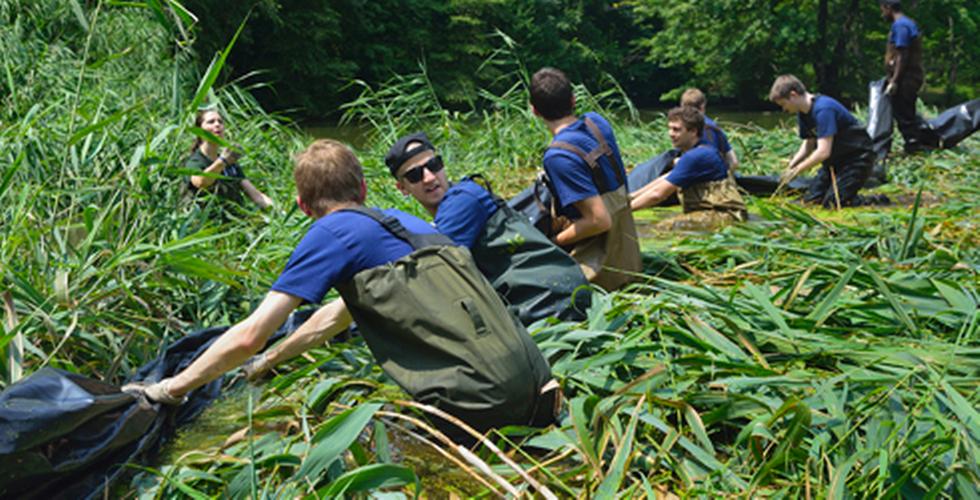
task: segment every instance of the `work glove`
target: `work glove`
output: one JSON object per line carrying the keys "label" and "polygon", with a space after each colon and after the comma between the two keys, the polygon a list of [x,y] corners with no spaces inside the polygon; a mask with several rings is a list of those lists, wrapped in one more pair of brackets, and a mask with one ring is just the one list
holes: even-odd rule
{"label": "work glove", "polygon": [[241,367],[243,373],[247,381],[254,382],[262,378],[271,368],[267,355],[263,352],[248,359]]}
{"label": "work glove", "polygon": [[176,406],[181,404],[186,400],[186,396],[176,396],[172,395],[169,389],[171,378],[166,378],[156,383],[150,384],[143,382],[135,382],[124,385],[121,389],[124,392],[129,393],[135,396],[143,395],[150,401],[168,405],[172,405]]}
{"label": "work glove", "polygon": [[893,81],[888,83],[884,91],[886,95],[892,96],[893,95],[897,92],[897,84]]}

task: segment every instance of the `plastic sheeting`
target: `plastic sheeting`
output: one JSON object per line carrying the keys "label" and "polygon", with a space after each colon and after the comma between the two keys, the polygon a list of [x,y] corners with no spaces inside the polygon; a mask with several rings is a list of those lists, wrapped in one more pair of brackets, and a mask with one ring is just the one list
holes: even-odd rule
{"label": "plastic sheeting", "polygon": [[891,102],[884,92],[887,80],[881,79],[869,83],[869,97],[867,131],[872,140],[872,146],[878,161],[883,160],[891,148],[893,129],[893,116]]}
{"label": "plastic sheeting", "polygon": [[[179,407],[159,405],[120,391],[119,387],[77,374],[51,368],[44,368],[0,392],[0,497],[29,499],[94,498],[104,496],[129,462],[142,462],[180,427],[195,418],[220,395],[224,379],[220,378],[189,393],[187,401]],[[174,375],[186,367],[228,328],[216,327],[195,332],[169,345],[159,357],[139,369],[129,380],[152,382]],[[271,339],[269,344],[294,330],[314,312],[306,309],[293,314]]]}

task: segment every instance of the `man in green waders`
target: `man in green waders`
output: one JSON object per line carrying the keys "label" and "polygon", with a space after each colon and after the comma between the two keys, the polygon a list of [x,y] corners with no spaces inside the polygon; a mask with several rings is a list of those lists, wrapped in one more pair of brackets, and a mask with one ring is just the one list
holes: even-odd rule
{"label": "man in green waders", "polygon": [[642,268],[638,239],[630,205],[626,182],[626,175],[612,128],[608,121],[597,113],[589,112],[579,117],[575,115],[575,100],[570,81],[561,70],[546,67],[536,72],[531,78],[530,97],[533,113],[542,119],[554,138],[543,156],[543,166],[547,185],[553,197],[551,211],[555,221],[552,238],[559,246],[570,249],[569,253],[578,262],[588,280],[610,291],[619,288],[631,281]]}
{"label": "man in green waders", "polygon": [[631,208],[635,210],[654,206],[677,192],[684,214],[659,223],[658,229],[670,230],[677,229],[713,229],[730,222],[747,220],[746,207],[734,181],[727,163],[721,152],[704,139],[705,125],[704,116],[696,107],[682,106],[669,110],[667,122],[671,143],[682,152],[672,170],[631,195]]}
{"label": "man in green waders", "polygon": [[[368,209],[362,205],[366,192],[361,166],[352,152],[338,141],[318,140],[297,156],[294,174],[298,192],[297,202],[307,215],[316,218],[261,304],[247,319],[233,326],[185,370],[153,385],[124,387],[164,404],[180,404],[185,394],[243,363],[259,350],[293,310],[303,302],[319,303],[331,288],[336,288],[344,300],[326,305],[265,357],[268,367],[293,356],[347,328],[352,319],[384,372],[417,401],[439,408],[482,432],[506,425],[544,426],[553,422],[560,394],[545,359],[525,330],[514,320],[488,282],[479,272],[467,250],[455,245],[422,220],[399,211]],[[466,435],[449,422],[434,418],[434,423],[453,439],[466,441]]]}
{"label": "man in green waders", "polygon": [[525,326],[547,317],[578,321],[585,318],[584,313],[591,302],[591,292],[579,266],[571,257],[533,226],[528,219],[511,208],[490,190],[489,184],[479,176],[467,177],[453,184],[449,184],[443,162],[425,133],[417,132],[400,138],[392,146],[384,159],[402,194],[413,196],[433,217],[436,229],[459,245],[469,248],[478,267]]}

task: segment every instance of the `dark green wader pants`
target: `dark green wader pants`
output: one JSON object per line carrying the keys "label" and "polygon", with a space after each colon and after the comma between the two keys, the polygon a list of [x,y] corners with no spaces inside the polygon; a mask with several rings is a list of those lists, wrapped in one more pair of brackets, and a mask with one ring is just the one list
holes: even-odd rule
{"label": "dark green wader pants", "polygon": [[[578,321],[585,319],[585,312],[591,304],[591,289],[578,263],[568,254],[532,225],[527,218],[510,207],[501,199],[490,192],[497,204],[498,210],[489,219],[471,251],[477,266],[494,288],[507,302],[510,309],[525,326],[546,317],[555,317],[562,320]],[[471,176],[474,181],[482,184],[485,189],[490,190],[481,176]]]}
{"label": "dark green wader pants", "polygon": [[[359,272],[348,282],[337,287],[368,346],[385,373],[418,402],[434,406],[462,420],[480,432],[508,425],[551,424],[535,418],[545,405],[539,389],[551,379],[550,367],[533,340],[508,311],[500,298],[477,268],[468,250],[457,246],[442,235],[418,235],[410,233],[395,219],[361,207],[355,211],[378,221],[396,236],[410,243],[416,251],[394,262]],[[449,423],[433,418],[434,423],[456,441],[464,435]]]}

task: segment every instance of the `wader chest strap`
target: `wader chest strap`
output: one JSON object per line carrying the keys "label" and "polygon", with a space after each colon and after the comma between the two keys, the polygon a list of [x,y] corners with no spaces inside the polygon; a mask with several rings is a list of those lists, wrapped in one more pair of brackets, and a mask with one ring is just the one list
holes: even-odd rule
{"label": "wader chest strap", "polygon": [[587,153],[580,148],[570,143],[563,141],[554,141],[548,147],[568,151],[580,157],[590,168],[593,180],[601,194],[610,191],[597,160],[601,157],[606,156],[613,170],[615,176],[619,184],[624,184],[624,179],[619,167],[621,167],[612,150],[598,126],[587,116],[584,121],[591,135],[598,143],[598,147]]}
{"label": "wader chest strap", "polygon": [[441,234],[419,234],[410,232],[395,218],[377,210],[361,206],[361,207],[346,208],[341,210],[357,213],[371,218],[380,224],[393,235],[409,244],[415,250],[431,246],[454,246],[454,243],[447,237]]}

